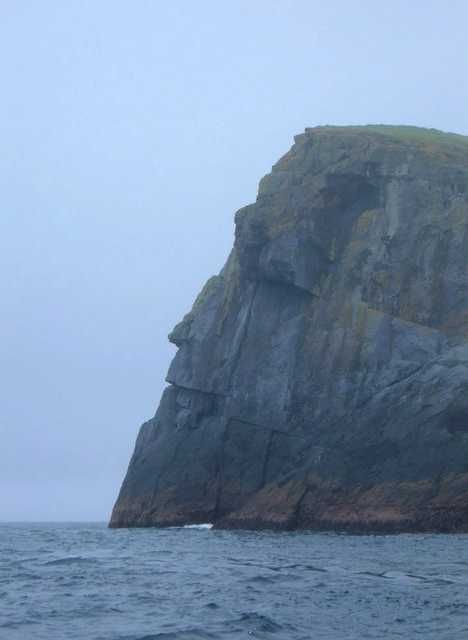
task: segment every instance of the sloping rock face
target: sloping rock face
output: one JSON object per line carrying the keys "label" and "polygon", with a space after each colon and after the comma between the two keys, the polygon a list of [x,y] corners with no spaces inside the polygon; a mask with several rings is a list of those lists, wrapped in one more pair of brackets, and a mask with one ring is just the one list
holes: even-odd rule
{"label": "sloping rock face", "polygon": [[260,184],[257,202],[237,212],[235,246],[221,274],[209,280],[189,313],[169,336],[178,349],[167,376],[168,384],[155,417],[142,426],[131,462],[111,519],[111,526],[161,526],[213,521],[219,527],[339,529],[365,531],[468,531],[468,139],[430,131],[388,127],[326,128],[307,129]]}

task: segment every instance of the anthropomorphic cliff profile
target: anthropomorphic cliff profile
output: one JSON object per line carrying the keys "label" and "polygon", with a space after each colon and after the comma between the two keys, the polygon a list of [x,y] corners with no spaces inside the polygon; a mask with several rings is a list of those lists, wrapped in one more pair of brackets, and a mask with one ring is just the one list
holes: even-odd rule
{"label": "anthropomorphic cliff profile", "polygon": [[158,526],[211,522],[220,527],[342,529],[366,531],[468,531],[468,137],[409,127],[371,126],[308,128],[261,182],[257,201],[237,212],[235,245],[221,273],[208,281],[191,310],[169,336],[179,349],[168,371],[167,386],[155,417],[142,426],[128,471],[112,515],[111,526]]}

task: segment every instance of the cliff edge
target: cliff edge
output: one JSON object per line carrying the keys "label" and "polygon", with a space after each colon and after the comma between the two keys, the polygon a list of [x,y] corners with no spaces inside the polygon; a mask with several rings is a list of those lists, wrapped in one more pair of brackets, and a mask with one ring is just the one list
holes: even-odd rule
{"label": "cliff edge", "polygon": [[236,213],[235,245],[221,273],[208,281],[189,312],[168,337],[179,348],[167,374],[167,386],[155,416],[141,427],[131,462],[111,517],[111,527],[175,525],[213,521],[219,527],[336,529],[363,531],[468,531],[468,138],[414,127],[370,126],[308,128],[260,183],[257,201]]}

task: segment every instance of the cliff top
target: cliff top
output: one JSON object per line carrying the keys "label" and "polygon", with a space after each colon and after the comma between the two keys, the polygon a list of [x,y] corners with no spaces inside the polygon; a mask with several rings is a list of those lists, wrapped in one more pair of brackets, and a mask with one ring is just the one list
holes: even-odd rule
{"label": "cliff top", "polygon": [[416,144],[427,148],[434,147],[451,147],[468,151],[468,136],[442,131],[432,128],[426,128],[404,125],[369,124],[371,125],[349,126],[337,126],[333,125],[319,126],[305,129],[305,135],[318,134],[324,133],[341,135],[346,134],[354,134],[358,135],[367,134],[382,136],[390,139],[395,142],[402,142],[412,144]]}
{"label": "cliff top", "polygon": [[445,179],[468,184],[468,136],[431,129],[404,125],[371,124],[356,126],[343,126],[329,125],[306,128],[304,133],[295,136],[291,149],[274,164],[270,173],[263,177],[259,184],[258,199],[279,192],[288,187],[300,184],[303,179],[308,180],[314,175],[341,172],[359,174],[368,171],[367,164],[379,166],[379,172],[388,177],[400,175],[402,171],[409,176],[433,180],[436,176],[441,177],[441,172],[445,174]]}

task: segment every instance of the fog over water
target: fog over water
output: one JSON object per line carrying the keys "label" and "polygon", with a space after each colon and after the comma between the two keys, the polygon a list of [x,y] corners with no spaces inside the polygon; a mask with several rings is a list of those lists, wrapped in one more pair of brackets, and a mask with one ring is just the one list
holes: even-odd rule
{"label": "fog over water", "polygon": [[368,0],[353,4],[347,0],[198,2],[55,0],[0,2],[0,200],[0,451],[0,520],[106,520],[126,469],[140,423],[154,414],[174,350],[166,336],[189,307],[206,279],[220,269],[232,245],[234,211],[255,199],[257,183],[306,126],[379,122],[428,126],[468,134],[468,57],[466,53],[467,3],[461,0],[378,3]]}

